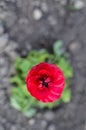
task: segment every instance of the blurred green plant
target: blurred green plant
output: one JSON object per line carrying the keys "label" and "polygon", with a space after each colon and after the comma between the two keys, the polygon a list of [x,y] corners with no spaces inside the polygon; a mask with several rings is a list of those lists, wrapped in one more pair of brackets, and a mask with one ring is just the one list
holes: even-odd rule
{"label": "blurred green plant", "polygon": [[[39,108],[46,108],[51,109],[57,106],[63,102],[63,103],[67,103],[70,102],[71,98],[71,91],[69,85],[70,87],[70,79],[73,75],[73,71],[71,66],[68,60],[68,53],[64,51],[63,47],[63,42],[60,40],[59,40],[54,43],[53,48],[54,53],[53,54],[49,54],[45,49],[42,49],[38,51],[37,50],[33,50],[29,52],[26,58],[22,58],[20,57],[16,58],[14,65],[14,66],[16,70],[16,75],[10,78],[10,81],[14,86],[11,91],[11,96],[10,101],[11,99],[11,105],[15,108],[22,112],[25,116],[30,117],[32,117],[36,112],[38,107]],[[66,79],[66,86],[60,99],[61,100],[56,101],[52,103],[45,103],[47,104],[38,101],[30,95],[27,91],[25,83],[25,78],[27,74],[27,73],[34,65],[38,64],[44,61],[45,61],[49,63],[53,63],[60,67],[63,71]]]}

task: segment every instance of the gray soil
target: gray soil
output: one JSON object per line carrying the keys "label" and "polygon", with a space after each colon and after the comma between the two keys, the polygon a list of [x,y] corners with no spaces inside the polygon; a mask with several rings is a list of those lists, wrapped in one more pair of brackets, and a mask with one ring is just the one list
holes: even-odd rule
{"label": "gray soil", "polygon": [[[82,0],[80,5],[71,0],[18,0],[0,0],[0,130],[57,130],[86,130],[86,54],[86,1]],[[52,46],[53,42],[58,39],[62,39],[64,43],[64,47],[71,55],[71,62],[73,66],[74,70],[74,75],[71,86],[72,95],[72,99],[70,103],[63,105],[55,110],[44,110],[40,111],[32,118],[28,119],[24,117],[22,113],[16,110],[10,106],[10,88],[12,87],[9,82],[9,76],[15,73],[13,66],[13,62],[17,55],[26,56],[27,52],[32,49],[39,49],[45,47],[48,51],[52,52]],[[74,6],[78,5],[78,10],[71,9],[70,5]],[[66,8],[63,7],[66,5]]]}

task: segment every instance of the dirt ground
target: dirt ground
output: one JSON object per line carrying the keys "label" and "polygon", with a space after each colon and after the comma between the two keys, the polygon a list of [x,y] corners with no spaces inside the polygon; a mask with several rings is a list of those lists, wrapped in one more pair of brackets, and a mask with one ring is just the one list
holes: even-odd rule
{"label": "dirt ground", "polygon": [[[82,0],[82,6],[79,5],[81,3],[78,3],[78,9],[71,7],[77,7],[73,0],[0,0],[0,130],[57,130],[86,130],[86,1]],[[71,86],[72,95],[72,99],[70,103],[66,104],[59,108],[55,110],[50,111],[50,110],[39,111],[33,118],[29,119],[25,118],[21,113],[14,109],[10,105],[10,90],[11,86],[9,82],[9,76],[14,73],[13,66],[13,62],[17,55],[26,56],[27,52],[32,49],[36,49],[45,48],[51,52],[52,50],[52,46],[53,42],[58,39],[63,40],[64,44],[64,48],[70,53],[71,57],[71,63],[74,69],[74,75],[73,80]]]}

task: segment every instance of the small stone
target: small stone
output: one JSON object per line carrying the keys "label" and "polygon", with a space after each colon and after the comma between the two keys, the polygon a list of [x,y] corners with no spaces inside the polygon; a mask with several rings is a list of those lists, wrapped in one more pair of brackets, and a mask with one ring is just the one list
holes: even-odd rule
{"label": "small stone", "polygon": [[4,127],[3,128],[0,124],[0,130],[5,130]]}
{"label": "small stone", "polygon": [[10,75],[15,75],[16,73],[16,72],[13,66],[11,66],[10,69]]}
{"label": "small stone", "polygon": [[4,32],[4,28],[2,22],[0,22],[0,34],[1,36]]}
{"label": "small stone", "polygon": [[10,53],[10,51],[14,51],[17,47],[18,45],[19,44],[13,41],[9,41],[9,44],[6,46],[5,51],[5,52]]}
{"label": "small stone", "polygon": [[22,126],[18,124],[14,125],[12,125],[10,130],[24,130]]}
{"label": "small stone", "polygon": [[53,124],[49,126],[48,129],[49,130],[56,130],[55,126]]}
{"label": "small stone", "polygon": [[10,11],[9,10],[5,17],[5,21],[6,25],[8,28],[13,27],[13,26],[15,23],[17,19],[16,14],[14,12]]}
{"label": "small stone", "polygon": [[[1,119],[2,124],[6,123],[6,119],[4,118]],[[0,130],[1,130],[1,129],[0,128]]]}
{"label": "small stone", "polygon": [[30,21],[26,18],[24,17],[19,19],[19,24],[28,24],[29,22]]}
{"label": "small stone", "polygon": [[7,122],[6,125],[6,129],[9,130],[11,125],[11,123]]}
{"label": "small stone", "polygon": [[27,55],[27,51],[26,50],[22,50],[21,55],[22,57],[26,57]]}
{"label": "small stone", "polygon": [[6,77],[5,77],[1,80],[6,84],[8,84],[9,83],[9,79]]}
{"label": "small stone", "polygon": [[49,111],[44,114],[44,118],[49,121],[53,120],[54,118],[54,113],[50,111]]}
{"label": "small stone", "polygon": [[79,44],[76,40],[75,42],[72,42],[69,46],[69,50],[74,53],[75,53],[79,50],[81,46],[80,43]]}
{"label": "small stone", "polygon": [[66,0],[62,0],[60,1],[61,5],[64,5],[62,6],[66,5]]}
{"label": "small stone", "polygon": [[85,122],[84,129],[85,130],[86,130],[86,124]]}
{"label": "small stone", "polygon": [[12,130],[16,130],[16,126],[12,126],[11,129]]}
{"label": "small stone", "polygon": [[37,113],[36,116],[37,118],[41,118],[42,114],[41,113]]}
{"label": "small stone", "polygon": [[4,91],[0,90],[0,104],[3,104],[5,99],[5,96]]}
{"label": "small stone", "polygon": [[17,54],[15,50],[17,47],[17,43],[13,42],[14,41],[9,41],[9,43],[4,50],[7,55],[10,56],[11,59],[14,60],[15,60],[15,59],[17,56]]}
{"label": "small stone", "polygon": [[84,2],[80,0],[76,0],[74,4],[74,7],[77,9],[82,9],[84,6]]}
{"label": "small stone", "polygon": [[0,71],[0,73],[2,76],[6,76],[7,72],[8,74],[8,69],[5,65]]}
{"label": "small stone", "polygon": [[4,1],[0,1],[0,7],[5,7],[6,5]]}
{"label": "small stone", "polygon": [[5,35],[0,36],[0,52],[3,52],[6,47],[6,46],[8,42],[8,34],[3,34]]}
{"label": "small stone", "polygon": [[3,66],[5,63],[5,58],[1,57],[0,58],[0,66]]}
{"label": "small stone", "polygon": [[8,13],[9,12],[3,11],[1,9],[0,14],[0,19],[3,20],[5,19]]}
{"label": "small stone", "polygon": [[35,120],[34,119],[30,119],[28,123],[30,124],[28,125],[32,125],[31,126],[35,124]]}
{"label": "small stone", "polygon": [[40,4],[40,1],[37,1],[35,0],[33,4],[35,5],[33,6],[38,6],[39,8]]}
{"label": "small stone", "polygon": [[48,7],[46,3],[42,3],[41,9],[45,12],[48,12]]}
{"label": "small stone", "polygon": [[27,44],[26,46],[27,50],[31,50],[32,49],[31,44]]}
{"label": "small stone", "polygon": [[0,90],[0,100],[4,95],[4,91]]}
{"label": "small stone", "polygon": [[15,0],[6,0],[7,2],[11,2],[15,3],[17,1]]}
{"label": "small stone", "polygon": [[64,17],[65,13],[65,11],[63,7],[62,9],[61,7],[60,12],[61,17]]}
{"label": "small stone", "polygon": [[14,61],[18,55],[17,54],[15,51],[11,51],[8,55],[9,55],[12,61]]}
{"label": "small stone", "polygon": [[22,125],[15,124],[17,125],[12,125],[10,130],[24,130],[26,129],[21,126]]}
{"label": "small stone", "polygon": [[12,41],[10,40],[9,42],[11,46],[13,49],[13,50],[17,48],[18,47],[18,43],[14,41]]}
{"label": "small stone", "polygon": [[44,129],[47,125],[47,122],[44,120],[41,121],[41,125]]}
{"label": "small stone", "polygon": [[49,15],[48,20],[51,26],[52,24],[54,27],[57,23],[58,22],[54,17],[50,16]]}
{"label": "small stone", "polygon": [[35,20],[40,20],[42,17],[42,13],[40,9],[34,9],[33,14],[34,21]]}

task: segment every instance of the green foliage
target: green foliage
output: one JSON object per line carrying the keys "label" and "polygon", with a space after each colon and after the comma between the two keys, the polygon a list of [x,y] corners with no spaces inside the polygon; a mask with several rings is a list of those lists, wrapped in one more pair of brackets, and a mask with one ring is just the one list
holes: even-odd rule
{"label": "green foliage", "polygon": [[[53,47],[54,53],[55,54],[50,54],[44,49],[38,50],[40,51],[33,50],[29,52],[26,58],[24,58],[18,57],[15,61],[14,65],[16,70],[16,75],[10,78],[10,82],[15,86],[13,88],[12,86],[11,95],[11,105],[15,108],[22,112],[25,116],[30,117],[31,117],[35,114],[37,109],[35,108],[46,108],[51,109],[57,106],[63,102],[63,103],[67,103],[70,102],[71,98],[71,92],[69,87],[70,85],[70,79],[73,75],[73,71],[71,66],[67,58],[68,54],[64,51],[62,47],[63,45],[62,41],[58,40],[60,41],[56,41]],[[33,66],[40,63],[40,62],[44,62],[42,61],[47,61],[49,63],[53,63],[60,67],[63,71],[66,79],[66,86],[60,99],[61,100],[56,101],[52,103],[45,103],[47,104],[38,101],[34,98],[27,92],[25,82],[25,78],[28,72],[32,67]]]}

